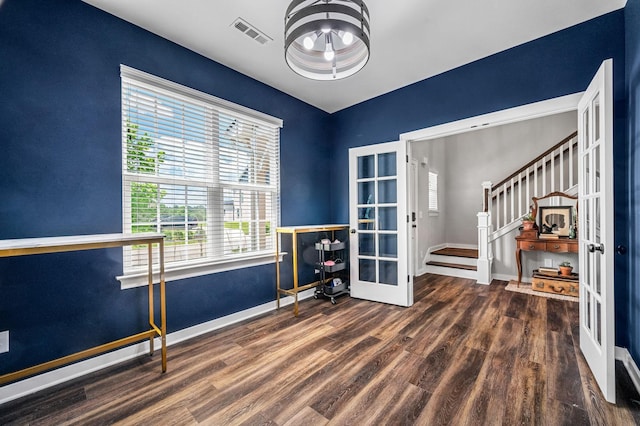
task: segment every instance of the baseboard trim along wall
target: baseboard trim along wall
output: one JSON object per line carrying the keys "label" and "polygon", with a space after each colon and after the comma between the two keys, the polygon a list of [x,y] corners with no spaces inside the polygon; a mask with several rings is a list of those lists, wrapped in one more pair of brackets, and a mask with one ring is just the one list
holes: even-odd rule
{"label": "baseboard trim along wall", "polygon": [[627,348],[617,347],[616,345],[615,350],[615,356],[616,360],[620,360],[625,367],[638,393],[640,393],[640,370],[631,355]]}
{"label": "baseboard trim along wall", "polygon": [[[91,373],[149,353],[149,342],[142,342],[118,350],[101,355],[73,364],[40,374],[29,378],[0,387],[0,404],[14,400]],[[174,332],[167,335],[167,347],[209,332],[261,315],[276,310],[276,302],[272,301],[249,309]],[[159,351],[161,346],[160,338],[155,338],[154,343],[158,364],[157,369],[161,371]],[[310,289],[298,294],[299,301],[312,297],[315,289]],[[293,297],[289,296],[280,299],[281,307],[293,304]],[[167,368],[171,368],[170,362]]]}

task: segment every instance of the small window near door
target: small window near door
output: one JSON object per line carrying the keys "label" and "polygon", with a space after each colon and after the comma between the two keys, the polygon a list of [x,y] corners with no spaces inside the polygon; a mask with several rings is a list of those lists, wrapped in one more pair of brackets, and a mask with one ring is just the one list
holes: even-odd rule
{"label": "small window near door", "polygon": [[438,173],[430,171],[429,174],[429,214],[438,214]]}

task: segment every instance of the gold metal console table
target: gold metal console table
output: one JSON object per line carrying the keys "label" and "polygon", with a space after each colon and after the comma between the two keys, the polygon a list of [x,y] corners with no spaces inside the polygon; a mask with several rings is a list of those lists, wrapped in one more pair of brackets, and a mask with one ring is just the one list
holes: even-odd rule
{"label": "gold metal console table", "polygon": [[[149,339],[150,345],[150,355],[154,352],[154,337],[161,336],[162,372],[166,372],[167,365],[166,358],[166,302],[164,264],[164,235],[159,233],[140,233],[138,234],[107,234],[72,236],[0,240],[0,257],[9,257],[38,254],[54,253],[120,247],[134,245],[147,245],[148,249],[149,322],[150,326],[149,330],[108,343],[91,348],[31,367],[0,376],[0,384],[7,383],[73,362],[109,351],[122,346]],[[159,277],[161,324],[159,328],[155,323],[154,317],[152,252],[154,244],[159,244]]]}
{"label": "gold metal console table", "polygon": [[[349,225],[343,224],[338,224],[334,225],[314,225],[300,226],[278,227],[276,229],[277,234],[276,243],[276,278],[277,308],[280,308],[280,294],[294,296],[294,315],[298,316],[298,293],[317,286],[321,281],[316,281],[305,285],[299,286],[298,279],[298,268],[297,259],[298,255],[297,244],[297,234],[301,233],[324,232],[328,231],[332,232],[332,239],[333,241],[335,231],[348,229]],[[293,274],[293,289],[282,289],[280,285],[279,240],[280,234],[290,234],[292,237],[292,252]]]}

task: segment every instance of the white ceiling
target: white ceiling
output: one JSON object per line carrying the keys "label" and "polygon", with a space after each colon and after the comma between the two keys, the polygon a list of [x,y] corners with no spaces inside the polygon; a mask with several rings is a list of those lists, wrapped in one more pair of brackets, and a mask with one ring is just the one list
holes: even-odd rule
{"label": "white ceiling", "polygon": [[[313,81],[297,75],[285,64],[283,49],[284,13],[291,0],[82,0],[103,10],[326,111],[331,113],[487,56],[623,7],[627,0],[397,0],[365,0],[370,12],[371,36],[371,57],[364,69],[352,77],[336,81]],[[239,16],[274,40],[262,46],[231,25]]]}

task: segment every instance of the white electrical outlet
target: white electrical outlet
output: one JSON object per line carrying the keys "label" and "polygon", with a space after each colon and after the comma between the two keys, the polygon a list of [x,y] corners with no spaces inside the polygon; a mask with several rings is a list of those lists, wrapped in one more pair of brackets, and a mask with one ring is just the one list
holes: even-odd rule
{"label": "white electrical outlet", "polygon": [[0,332],[0,353],[4,353],[9,351],[9,331],[4,331]]}
{"label": "white electrical outlet", "polygon": [[548,258],[550,259],[545,258],[544,261],[544,266],[547,267],[553,267],[552,259]]}

